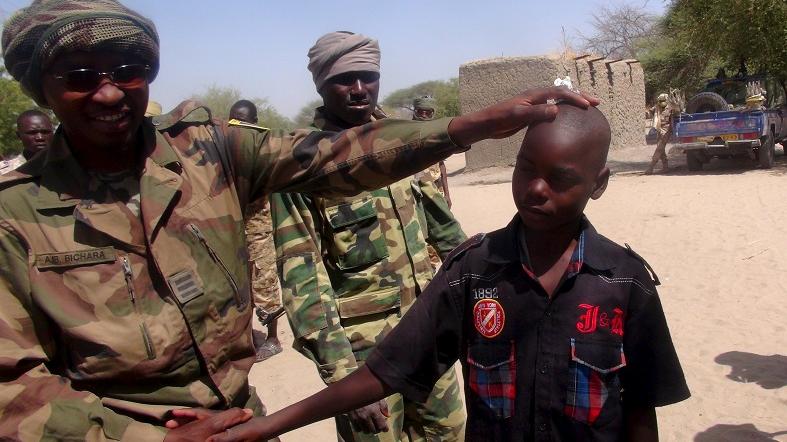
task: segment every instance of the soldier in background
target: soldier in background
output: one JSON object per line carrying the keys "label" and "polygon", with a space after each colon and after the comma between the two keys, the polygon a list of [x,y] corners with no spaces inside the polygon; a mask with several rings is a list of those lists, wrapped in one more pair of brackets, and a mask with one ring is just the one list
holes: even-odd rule
{"label": "soldier in background", "polygon": [[22,153],[10,159],[0,162],[0,175],[4,174],[19,167],[36,154],[48,147],[53,135],[53,127],[49,116],[39,110],[34,109],[25,111],[18,116],[16,122],[16,134],[22,143],[23,149]]}
{"label": "soldier in background", "polygon": [[[429,121],[435,119],[436,105],[436,100],[428,95],[414,99],[413,104],[413,120],[418,121]],[[431,166],[426,172],[430,174],[437,187],[446,200],[449,208],[452,206],[449,192],[446,167],[444,160],[436,164]]]}
{"label": "soldier in background", "polygon": [[659,161],[662,161],[663,166],[660,173],[668,173],[668,160],[666,152],[666,146],[672,135],[672,115],[673,111],[668,102],[669,94],[663,93],[658,96],[656,105],[651,110],[653,116],[652,125],[658,132],[658,142],[650,164],[645,173],[647,175],[653,174],[655,167]]}
{"label": "soldier in background", "polygon": [[[254,298],[256,315],[262,325],[267,327],[267,333],[264,342],[259,342],[255,338],[256,360],[260,362],[282,352],[282,347],[277,335],[277,327],[278,317],[284,313],[284,309],[281,304],[281,296],[279,284],[275,269],[275,251],[272,238],[272,226],[267,194],[252,203],[247,207],[245,214],[246,224],[245,229],[249,255],[249,266],[252,294]],[[248,100],[240,100],[232,105],[229,114],[229,119],[253,125],[258,124],[258,115],[256,105]]]}
{"label": "soldier in background", "polygon": [[[419,179],[411,177],[383,188],[349,197],[323,198],[299,194],[273,194],[271,208],[274,224],[274,236],[285,305],[299,351],[314,361],[323,380],[328,384],[338,381],[360,367],[370,352],[396,324],[434,276],[426,248],[428,242],[444,257],[467,238],[430,177]],[[309,51],[309,68],[324,105],[315,110],[313,129],[342,130],[384,118],[384,114],[376,108],[379,86],[379,48],[376,40],[346,32],[334,32],[322,36]],[[463,440],[465,414],[455,371],[450,369],[438,382],[427,401],[419,403],[406,400],[399,394],[336,418],[339,438],[344,441]]]}

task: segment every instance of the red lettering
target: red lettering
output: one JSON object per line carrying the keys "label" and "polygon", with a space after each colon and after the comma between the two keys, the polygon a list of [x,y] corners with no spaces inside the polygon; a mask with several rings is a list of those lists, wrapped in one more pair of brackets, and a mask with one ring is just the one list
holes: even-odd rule
{"label": "red lettering", "polygon": [[592,333],[596,331],[598,319],[599,307],[587,304],[581,304],[577,307],[586,311],[580,316],[579,321],[576,325],[577,330],[582,333]]}
{"label": "red lettering", "polygon": [[611,332],[619,336],[623,336],[624,332],[624,314],[623,310],[619,308],[616,308],[613,310],[614,316],[611,322],[612,327]]}

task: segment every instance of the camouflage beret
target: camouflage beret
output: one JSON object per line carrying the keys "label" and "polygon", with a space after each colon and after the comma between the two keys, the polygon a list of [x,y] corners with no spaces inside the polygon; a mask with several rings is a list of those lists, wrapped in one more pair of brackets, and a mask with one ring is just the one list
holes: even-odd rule
{"label": "camouflage beret", "polygon": [[40,105],[46,105],[41,86],[41,75],[60,54],[75,51],[111,50],[138,57],[151,66],[151,81],[155,78],[159,67],[159,38],[153,22],[113,0],[34,0],[32,4],[15,12],[5,23],[2,38],[2,53],[7,70],[21,85],[24,91]]}
{"label": "camouflage beret", "polygon": [[427,96],[422,97],[414,98],[413,105],[415,109],[427,109],[436,110],[436,101],[434,98]]}

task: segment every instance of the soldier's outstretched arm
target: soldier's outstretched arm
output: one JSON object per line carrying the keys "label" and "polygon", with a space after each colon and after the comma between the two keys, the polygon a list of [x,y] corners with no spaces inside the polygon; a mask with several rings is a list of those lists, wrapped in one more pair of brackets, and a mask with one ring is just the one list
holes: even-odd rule
{"label": "soldier's outstretched arm", "polygon": [[447,199],[441,194],[434,183],[431,179],[419,179],[417,183],[421,191],[423,197],[422,204],[426,220],[427,236],[426,241],[435,248],[442,260],[455,248],[467,240],[467,236],[463,231],[458,221],[450,210]]}
{"label": "soldier's outstretched arm", "polygon": [[358,365],[349,340],[341,324],[329,276],[323,260],[318,214],[316,209],[307,197],[296,193],[274,193],[270,198],[274,240],[277,256],[277,264],[282,291],[282,298],[296,341],[296,349],[314,362],[319,368],[319,373],[326,385],[338,381],[357,369]]}
{"label": "soldier's outstretched arm", "polygon": [[512,135],[533,122],[554,119],[558,106],[546,103],[552,98],[584,107],[599,104],[597,99],[572,92],[566,88],[555,87],[529,90],[510,99],[478,111],[451,119],[442,119],[423,122],[383,119],[337,133],[301,130],[287,136],[279,132],[263,132],[253,136],[239,128],[225,128],[232,165],[236,172],[241,203],[246,203],[264,194],[279,191],[311,192],[323,195],[340,194],[351,195],[360,191],[379,188],[416,173],[454,153],[463,151],[474,142],[490,138],[504,138]]}

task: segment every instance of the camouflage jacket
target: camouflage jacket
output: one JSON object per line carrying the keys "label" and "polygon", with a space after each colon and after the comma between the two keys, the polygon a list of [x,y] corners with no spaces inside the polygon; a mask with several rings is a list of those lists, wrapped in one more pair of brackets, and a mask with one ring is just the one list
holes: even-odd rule
{"label": "camouflage jacket", "polygon": [[248,202],[274,190],[317,191],[324,195],[357,192],[359,188],[376,188],[402,178],[457,150],[447,135],[447,120],[430,124],[375,123],[340,133],[298,131],[289,136],[212,121],[208,110],[188,101],[169,114],[146,120],[141,129],[142,148],[139,172],[141,216],[133,216],[127,205],[81,168],[68,147],[62,132],[57,132],[50,150],[0,179],[0,440],[150,440],[163,439],[162,418],[169,409],[184,407],[260,406],[246,379],[255,357],[251,337],[250,289],[242,210]]}
{"label": "camouflage jacket", "polygon": [[[433,273],[427,249],[428,242],[444,257],[467,238],[430,177],[419,174],[422,178],[409,177],[388,186],[349,197],[320,197],[291,193],[271,195],[271,211],[283,301],[296,338],[295,347],[317,364],[321,376],[326,383],[337,381],[353,371],[388,330],[387,325],[380,323],[381,330],[364,330],[361,334],[375,336],[350,337],[344,327],[347,322],[358,324],[369,318],[392,313],[400,316],[431,280]],[[313,124],[316,129],[336,130],[336,126],[326,119],[319,108]]]}

